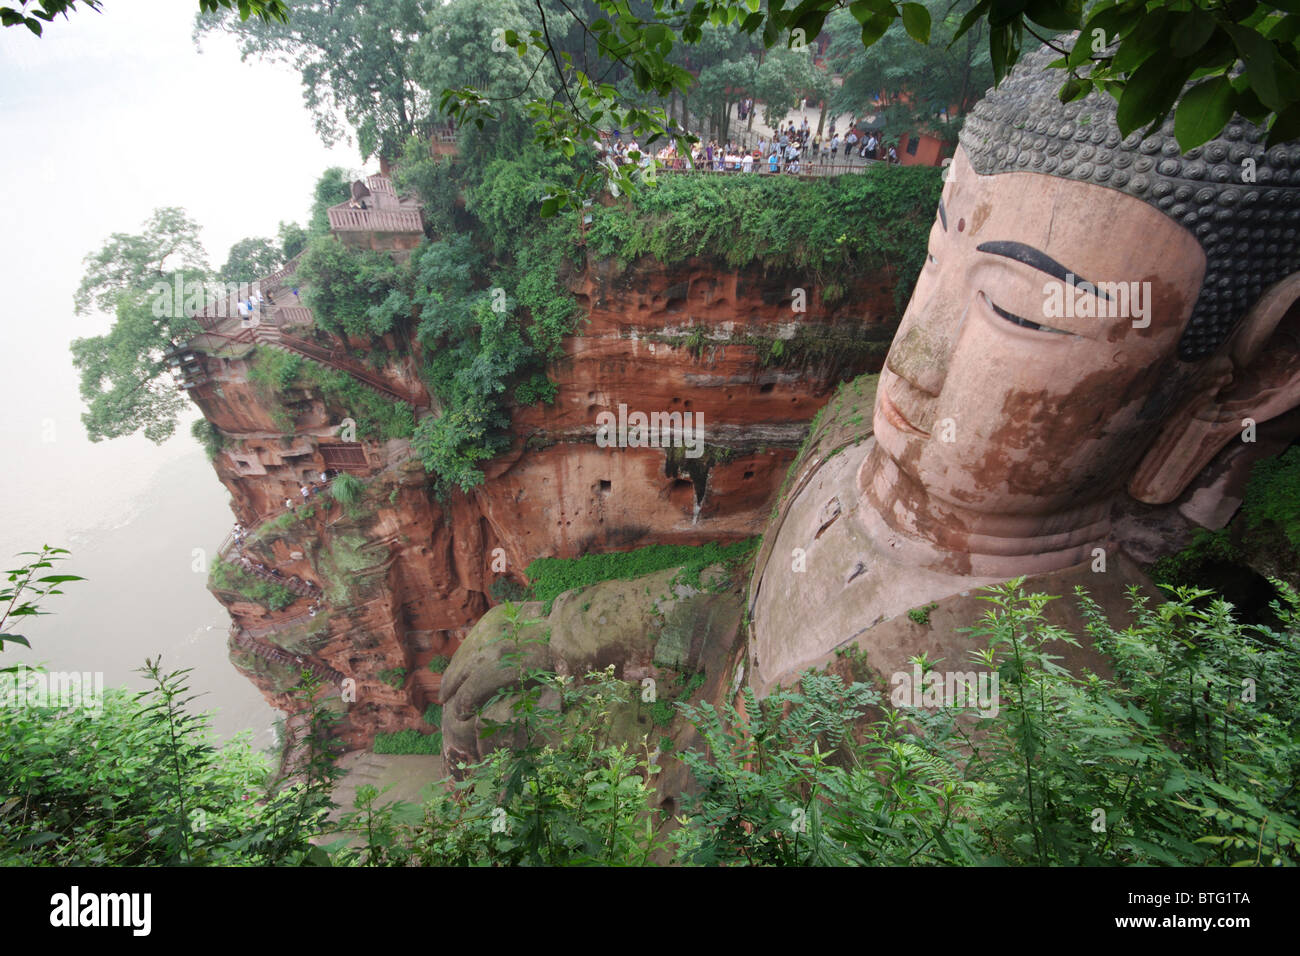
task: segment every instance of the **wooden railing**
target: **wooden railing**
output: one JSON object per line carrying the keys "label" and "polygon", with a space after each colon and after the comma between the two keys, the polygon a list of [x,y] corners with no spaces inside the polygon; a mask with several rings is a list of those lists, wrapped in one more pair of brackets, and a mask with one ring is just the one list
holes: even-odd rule
{"label": "wooden railing", "polygon": [[331,208],[327,211],[331,230],[348,231],[396,232],[418,233],[423,231],[420,215],[417,209],[407,209],[385,210],[349,208],[345,206]]}
{"label": "wooden railing", "polygon": [[413,406],[417,404],[409,395],[402,394],[377,375],[362,366],[345,353],[338,350],[326,348],[309,341],[285,334],[274,328],[259,327],[255,330],[255,340],[259,343],[287,348],[312,360],[344,372],[370,388],[395,401],[399,401]]}
{"label": "wooden railing", "polygon": [[273,291],[281,284],[285,278],[296,272],[302,255],[301,251],[282,267],[260,281],[260,287],[264,293],[268,290]]}
{"label": "wooden railing", "polygon": [[401,393],[383,379],[351,358],[346,352],[325,347],[301,338],[286,334],[278,328],[264,324],[259,324],[241,329],[238,333],[227,333],[212,331],[201,333],[188,343],[190,348],[201,349],[209,347],[207,339],[214,338],[224,340],[225,344],[259,344],[288,349],[309,359],[336,369],[355,378],[361,383],[392,400],[415,406],[420,404],[414,397]]}

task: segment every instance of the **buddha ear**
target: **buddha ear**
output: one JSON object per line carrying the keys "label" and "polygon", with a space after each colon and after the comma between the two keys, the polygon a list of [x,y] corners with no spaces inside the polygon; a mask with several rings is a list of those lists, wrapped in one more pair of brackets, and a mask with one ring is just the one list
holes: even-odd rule
{"label": "buddha ear", "polygon": [[1300,406],[1300,275],[1296,272],[1272,286],[1246,315],[1223,348],[1208,363],[1198,382],[1195,395],[1168,420],[1129,482],[1128,491],[1136,499],[1153,505],[1173,502],[1231,440],[1255,442],[1255,426]]}

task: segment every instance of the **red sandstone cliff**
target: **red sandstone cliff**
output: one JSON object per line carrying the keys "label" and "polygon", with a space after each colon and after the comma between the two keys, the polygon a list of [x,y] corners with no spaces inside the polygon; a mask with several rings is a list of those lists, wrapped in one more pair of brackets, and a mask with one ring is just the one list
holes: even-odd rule
{"label": "red sandstone cliff", "polygon": [[[840,379],[877,367],[893,331],[893,287],[888,275],[850,287],[837,303],[822,302],[819,288],[806,288],[806,311],[795,312],[797,277],[697,259],[672,267],[644,260],[623,268],[601,261],[567,280],[586,316],[548,372],[559,388],[554,404],[513,409],[513,447],[486,464],[484,484],[439,502],[405,440],[342,442],[336,433],[347,414],[310,387],[273,395],[248,379],[252,351],[274,339],[275,333],[195,340],[203,368],[190,394],[226,441],[214,464],[238,519],[251,530],[245,549],[259,563],[301,581],[305,595],[275,614],[229,590],[214,589],[233,617],[231,656],[274,705],[284,710],[299,667],[310,666],[327,682],[349,679],[342,735],[350,746],[367,746],[376,733],[420,726],[420,714],[437,696],[440,677],[425,667],[434,656],[451,656],[466,632],[491,604],[490,587],[501,576],[522,582],[524,567],[540,556],[570,557],[655,543],[685,544],[738,539],[760,533],[775,494],[811,420]],[[663,448],[598,448],[595,417],[622,404],[644,411],[703,413],[707,453],[693,460]],[[419,380],[408,336],[400,331],[385,344],[397,360],[378,372],[377,387],[410,397],[421,414],[435,414]],[[326,494],[314,495],[304,513],[297,489],[327,467],[342,468],[367,482],[365,498],[350,512]],[[298,505],[292,523],[282,515],[286,496]],[[781,364],[764,364],[779,351]]]}

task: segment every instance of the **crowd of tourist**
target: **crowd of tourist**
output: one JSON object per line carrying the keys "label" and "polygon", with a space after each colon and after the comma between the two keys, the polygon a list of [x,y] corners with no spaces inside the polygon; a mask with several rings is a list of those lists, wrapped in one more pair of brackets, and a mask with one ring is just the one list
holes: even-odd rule
{"label": "crowd of tourist", "polygon": [[[855,119],[841,136],[833,119],[826,134],[813,133],[805,116],[798,127],[792,120],[769,139],[765,133],[752,149],[732,141],[720,144],[715,140],[700,140],[688,155],[672,144],[657,151],[653,156],[663,168],[676,171],[705,170],[724,172],[758,172],[799,174],[811,166],[829,166],[851,164],[856,160],[885,162],[895,164],[900,162],[896,144],[885,144],[881,129],[860,128]],[[617,129],[595,144],[597,151],[621,165],[632,161],[646,169],[652,162],[651,154],[634,140],[625,143]],[[752,100],[746,100],[738,106],[739,119],[743,120],[753,108]]]}

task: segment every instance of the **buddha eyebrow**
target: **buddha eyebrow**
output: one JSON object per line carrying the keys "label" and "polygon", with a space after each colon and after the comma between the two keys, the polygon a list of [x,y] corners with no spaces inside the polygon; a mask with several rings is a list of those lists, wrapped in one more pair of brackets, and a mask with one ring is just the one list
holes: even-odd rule
{"label": "buddha eyebrow", "polygon": [[1010,241],[991,241],[977,245],[977,251],[998,255],[1020,262],[1077,287],[1083,286],[1100,298],[1110,301],[1110,296],[1096,284],[1083,279],[1041,251],[1022,243]]}
{"label": "buddha eyebrow", "polygon": [[942,226],[945,232],[948,227],[945,207],[941,198],[938,203],[938,210]]}

